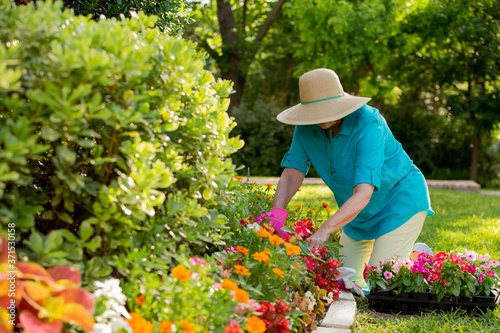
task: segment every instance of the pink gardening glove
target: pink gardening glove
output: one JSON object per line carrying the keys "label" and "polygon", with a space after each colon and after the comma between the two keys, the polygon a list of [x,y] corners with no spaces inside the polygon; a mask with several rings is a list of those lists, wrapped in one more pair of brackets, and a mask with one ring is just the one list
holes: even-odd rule
{"label": "pink gardening glove", "polygon": [[273,208],[272,208],[268,214],[269,221],[278,235],[282,238],[284,239],[287,237],[287,233],[284,231],[280,229],[285,226],[286,218],[287,220],[288,211],[280,208],[275,207]]}

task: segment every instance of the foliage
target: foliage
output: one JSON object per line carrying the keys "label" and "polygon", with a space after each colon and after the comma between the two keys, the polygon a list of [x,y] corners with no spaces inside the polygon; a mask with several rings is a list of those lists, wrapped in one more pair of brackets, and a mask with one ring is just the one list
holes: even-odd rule
{"label": "foliage", "polygon": [[131,18],[131,12],[143,12],[147,15],[154,15],[158,17],[158,21],[154,24],[163,32],[166,32],[172,35],[177,33],[183,24],[189,21],[189,15],[185,9],[185,0],[170,0],[166,1],[150,0],[91,0],[63,0],[65,7],[74,10],[76,15],[82,15],[86,16],[90,15],[94,20],[98,20],[102,15],[109,19],[114,18],[121,19],[122,17]]}
{"label": "foliage", "polygon": [[293,126],[287,125],[276,121],[277,114],[281,111],[281,107],[275,102],[271,100],[263,100],[260,98],[252,103],[243,103],[241,106],[233,108],[233,114],[238,124],[231,135],[239,135],[245,142],[245,146],[233,156],[235,165],[243,165],[249,171],[250,175],[269,176],[279,176],[281,172],[281,160],[289,148],[289,144],[293,136]]}
{"label": "foliage", "polygon": [[189,43],[163,34],[152,28],[157,19],[139,13],[129,20],[93,20],[61,10],[61,3],[42,2],[21,6],[2,0],[0,15],[0,114],[0,147],[0,218],[3,230],[8,222],[15,223],[20,258],[26,257],[46,266],[71,265],[82,270],[86,281],[108,276],[116,264],[110,258],[144,246],[168,262],[181,243],[196,253],[206,251],[207,244],[223,243],[222,234],[227,220],[214,209],[218,196],[234,175],[234,167],[227,156],[241,147],[242,141],[227,137],[235,124],[226,114],[230,82],[216,81],[204,68],[203,55],[197,53]]}
{"label": "foliage", "polygon": [[[70,323],[79,327],[86,331],[92,331],[94,324],[93,316],[95,305],[92,295],[81,287],[81,275],[77,270],[64,266],[56,266],[47,270],[35,263],[27,262],[18,262],[11,253],[15,253],[13,242],[8,242],[3,236],[0,240],[0,287],[0,311],[10,314],[7,323],[25,331],[34,331],[42,330],[57,333],[63,332],[64,323]],[[11,331],[8,324],[6,332]]]}
{"label": "foliage", "polygon": [[407,259],[402,261],[393,259],[382,260],[378,267],[366,265],[364,273],[365,280],[369,283],[372,292],[393,289],[396,293],[407,292],[432,292],[436,294],[439,302],[444,296],[456,296],[489,295],[500,286],[500,262],[492,259],[490,255],[480,256],[472,251],[465,251],[461,253],[452,253],[448,254],[441,252],[431,255],[424,252],[419,254],[418,260]]}

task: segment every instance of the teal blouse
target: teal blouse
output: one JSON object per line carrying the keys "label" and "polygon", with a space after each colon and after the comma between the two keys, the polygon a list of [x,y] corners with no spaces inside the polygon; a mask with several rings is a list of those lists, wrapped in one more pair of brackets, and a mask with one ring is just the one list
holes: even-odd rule
{"label": "teal blouse", "polygon": [[378,238],[398,228],[418,212],[427,211],[427,217],[434,214],[431,208],[427,185],[422,173],[413,163],[398,141],[394,137],[382,115],[375,108],[365,105],[343,119],[339,133],[334,138],[328,138],[325,131],[317,125],[296,125],[290,150],[285,155],[280,166],[284,168],[293,168],[307,174],[311,164],[325,183],[332,191],[339,206],[343,205],[352,195],[354,186],[363,183],[372,184],[375,189],[368,205],[361,211],[357,217],[342,229],[351,238],[359,240],[369,240]]}

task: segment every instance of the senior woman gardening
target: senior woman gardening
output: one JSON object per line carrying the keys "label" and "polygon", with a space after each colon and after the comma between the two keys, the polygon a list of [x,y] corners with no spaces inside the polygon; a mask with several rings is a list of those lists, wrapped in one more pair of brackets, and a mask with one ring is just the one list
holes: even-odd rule
{"label": "senior woman gardening", "polygon": [[284,169],[281,175],[273,201],[273,207],[269,215],[271,224],[281,236],[285,233],[280,229],[285,223],[287,215],[286,207],[300,187],[311,164],[325,183],[332,191],[340,209],[324,222],[320,227],[307,241],[310,247],[316,248],[326,241],[331,233],[342,228],[340,243],[343,247],[340,251],[344,265],[356,269],[356,275],[350,279],[366,289],[362,274],[365,264],[378,265],[379,261],[398,255],[407,258],[412,250],[414,243],[419,235],[426,217],[433,215],[425,179],[390,131],[385,120],[378,110],[366,104],[370,98],[352,96],[344,92],[337,74],[330,69],[317,69],[300,76],[299,85],[301,103],[282,112],[277,116],[277,120],[286,124],[296,125],[291,147],[284,157],[281,164]]}

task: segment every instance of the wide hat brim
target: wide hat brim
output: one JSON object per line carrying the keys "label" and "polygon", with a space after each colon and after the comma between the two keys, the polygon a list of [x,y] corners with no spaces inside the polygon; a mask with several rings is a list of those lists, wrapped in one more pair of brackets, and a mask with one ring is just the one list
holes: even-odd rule
{"label": "wide hat brim", "polygon": [[336,98],[306,104],[300,103],[283,111],[277,115],[277,120],[283,123],[293,125],[306,125],[319,124],[337,120],[343,118],[352,113],[367,103],[372,98],[364,97],[359,97],[348,94],[344,92],[343,96]]}

